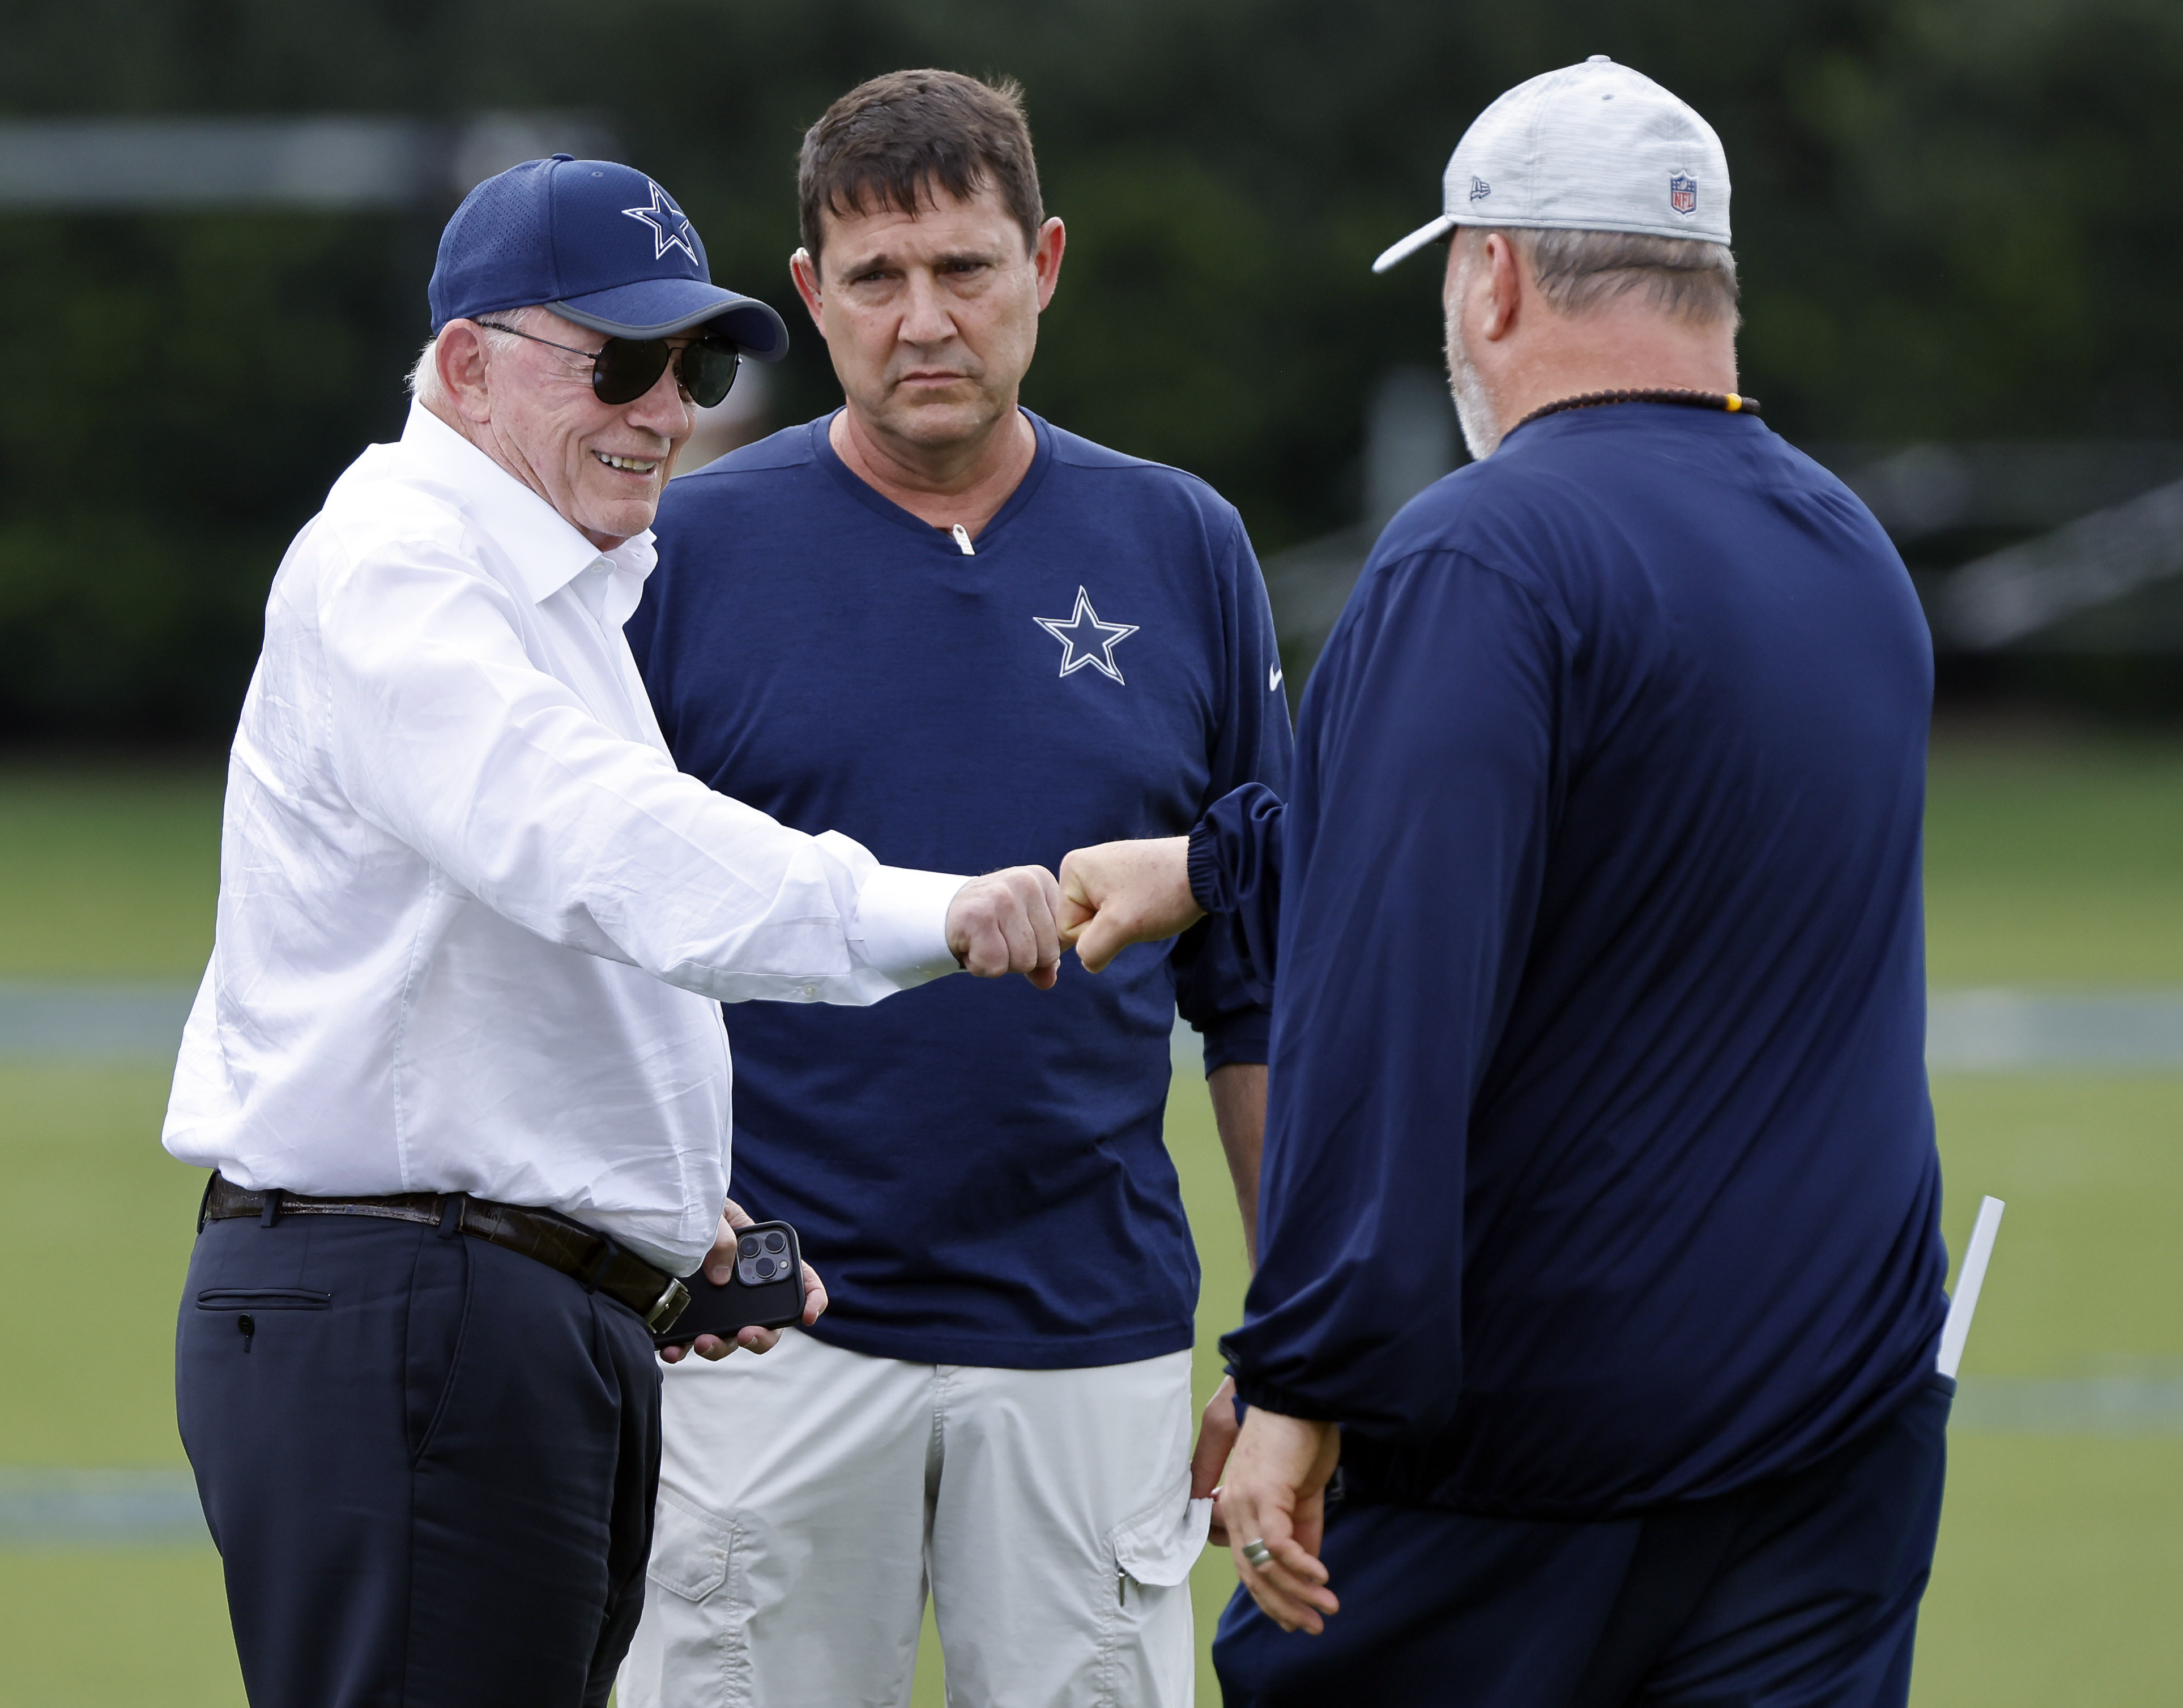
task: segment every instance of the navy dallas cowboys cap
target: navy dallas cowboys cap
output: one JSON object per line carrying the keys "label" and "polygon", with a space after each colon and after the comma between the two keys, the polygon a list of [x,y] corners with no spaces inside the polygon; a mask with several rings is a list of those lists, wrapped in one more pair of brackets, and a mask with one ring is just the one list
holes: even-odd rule
{"label": "navy dallas cowboys cap", "polygon": [[541,304],[576,324],[615,336],[647,340],[704,328],[761,360],[776,361],[787,351],[787,329],[771,306],[712,284],[703,246],[692,224],[656,181],[624,164],[557,155],[519,164],[480,183],[468,195],[444,228],[427,293],[434,336],[448,322]]}

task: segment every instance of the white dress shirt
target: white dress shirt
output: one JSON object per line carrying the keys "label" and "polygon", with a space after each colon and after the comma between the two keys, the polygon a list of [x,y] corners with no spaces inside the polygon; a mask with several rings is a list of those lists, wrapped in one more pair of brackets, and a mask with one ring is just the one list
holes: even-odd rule
{"label": "white dress shirt", "polygon": [[454,1190],[569,1214],[680,1274],[708,1248],[728,1184],[730,1067],[718,1002],[762,999],[865,1004],[955,969],[943,923],[960,877],[884,867],[850,839],[795,832],[675,770],[621,631],[656,558],[648,533],[603,554],[537,496],[429,412],[414,407],[400,443],[372,446],[342,475],[290,549],[272,585],[264,643],[230,760],[214,951],[186,1027],[163,1137],[169,1152],[247,1187],[326,1195]]}

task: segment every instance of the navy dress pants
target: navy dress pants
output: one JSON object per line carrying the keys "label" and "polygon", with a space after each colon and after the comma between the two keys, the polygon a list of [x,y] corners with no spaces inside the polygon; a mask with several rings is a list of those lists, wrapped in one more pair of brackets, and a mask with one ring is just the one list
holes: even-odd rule
{"label": "navy dress pants", "polygon": [[1908,1697],[1915,1621],[1936,1540],[1945,1468],[1945,1428],[1954,1384],[1939,1377],[1891,1420],[1801,1472],[1646,1517],[1606,1522],[1514,1522],[1420,1506],[1341,1502],[1330,1511],[1322,1556],[1343,1607],[1319,1637],[1281,1632],[1240,1589],[1222,1616],[1213,1654],[1227,1708],[1902,1708]]}
{"label": "navy dress pants", "polygon": [[196,1243],[179,1317],[176,1382],[181,1429],[223,1567],[243,1678],[253,1708],[602,1708],[641,1612],[659,1458],[659,1371],[647,1331],[628,1308],[525,1256],[434,1227],[349,1216],[292,1215],[268,1226],[250,1219],[208,1222]]}

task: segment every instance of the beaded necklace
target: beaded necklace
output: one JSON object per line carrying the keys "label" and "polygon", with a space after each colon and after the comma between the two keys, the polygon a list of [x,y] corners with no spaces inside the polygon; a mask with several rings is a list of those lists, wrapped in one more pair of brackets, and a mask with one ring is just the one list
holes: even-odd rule
{"label": "beaded necklace", "polygon": [[1508,429],[1509,433],[1543,417],[1564,411],[1625,402],[1668,403],[1757,415],[1761,412],[1758,399],[1741,395],[1675,388],[1638,388],[1594,391],[1550,402],[1531,411]]}

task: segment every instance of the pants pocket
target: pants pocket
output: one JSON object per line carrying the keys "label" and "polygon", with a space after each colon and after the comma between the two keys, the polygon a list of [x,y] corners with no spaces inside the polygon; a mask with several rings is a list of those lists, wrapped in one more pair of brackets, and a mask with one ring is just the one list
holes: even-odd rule
{"label": "pants pocket", "polygon": [[657,1499],[644,1616],[619,1679],[618,1700],[626,1708],[739,1708],[753,1697],[747,1639],[749,1610],[738,1573],[738,1531],[733,1521],[703,1510],[663,1489]]}
{"label": "pants pocket", "polygon": [[469,1239],[461,1236],[444,1238],[425,1232],[417,1239],[411,1271],[403,1345],[403,1367],[405,1434],[413,1462],[422,1459],[440,1433],[454,1401],[470,1314],[471,1254]]}
{"label": "pants pocket", "polygon": [[324,1310],[331,1308],[332,1294],[299,1288],[264,1289],[209,1288],[198,1290],[196,1300],[197,1309],[213,1312],[232,1311]]}
{"label": "pants pocket", "polygon": [[712,1596],[726,1580],[733,1544],[732,1525],[662,1491],[656,1505],[653,1552],[647,1572],[651,1581],[687,1602],[702,1603]]}
{"label": "pants pocket", "polygon": [[1195,1661],[1188,1578],[1208,1539],[1212,1509],[1210,1500],[1191,1500],[1186,1471],[1161,1499],[1116,1525],[1108,1537],[1113,1568],[1113,1600],[1106,1611],[1098,1701],[1128,1708],[1188,1708],[1194,1694]]}
{"label": "pants pocket", "polygon": [[1172,1587],[1185,1583],[1205,1545],[1209,1531],[1213,1502],[1208,1499],[1190,1500],[1186,1477],[1161,1500],[1116,1526],[1109,1538],[1118,1573],[1144,1587]]}
{"label": "pants pocket", "polygon": [[333,1296],[329,1293],[299,1288],[208,1288],[198,1290],[195,1301],[197,1311],[212,1317],[226,1316],[239,1333],[230,1345],[247,1355],[256,1350],[261,1321],[292,1320],[292,1313],[329,1312]]}

